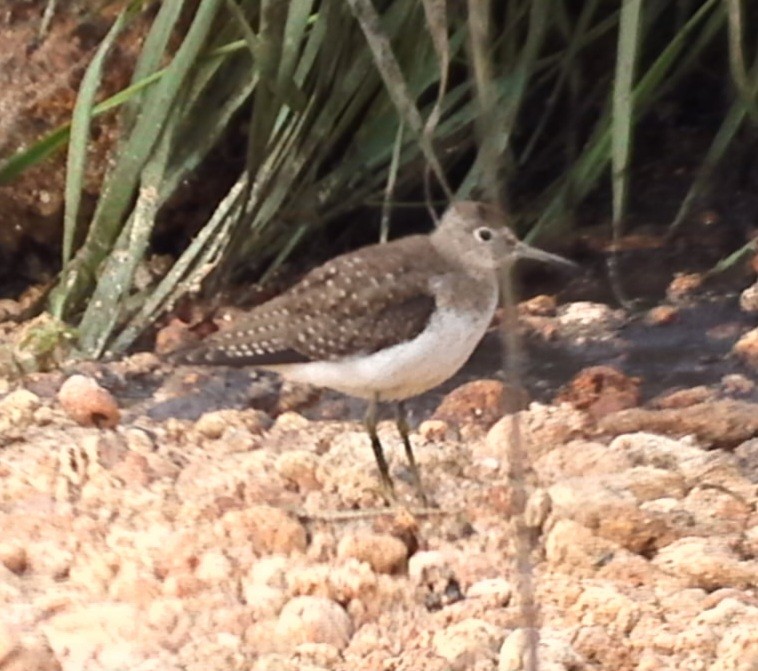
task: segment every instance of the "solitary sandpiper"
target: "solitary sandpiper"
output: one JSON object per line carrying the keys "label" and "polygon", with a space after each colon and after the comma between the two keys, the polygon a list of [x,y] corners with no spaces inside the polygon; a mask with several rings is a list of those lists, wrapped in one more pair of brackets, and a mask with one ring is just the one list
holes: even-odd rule
{"label": "solitary sandpiper", "polygon": [[560,257],[535,249],[519,241],[504,224],[505,217],[499,208],[478,202],[462,201],[449,206],[435,231],[428,235],[414,235],[383,244],[371,245],[337,257],[310,272],[287,292],[251,310],[230,330],[222,331],[173,358],[184,363],[253,366],[273,371],[290,380],[333,389],[369,401],[365,422],[387,500],[395,500],[395,492],[377,430],[377,404],[382,401],[397,401],[397,423],[418,495],[426,502],[411,445],[403,401],[443,383],[461,368],[483,336],[498,304],[498,270],[520,258],[571,264]]}

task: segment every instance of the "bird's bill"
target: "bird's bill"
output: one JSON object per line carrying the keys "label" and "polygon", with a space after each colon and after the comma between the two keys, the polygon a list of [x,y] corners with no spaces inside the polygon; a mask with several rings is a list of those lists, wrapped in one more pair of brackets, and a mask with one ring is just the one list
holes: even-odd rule
{"label": "bird's bill", "polygon": [[522,258],[529,259],[555,265],[559,265],[575,269],[578,267],[575,263],[562,257],[539,249],[519,241],[515,249],[515,258]]}

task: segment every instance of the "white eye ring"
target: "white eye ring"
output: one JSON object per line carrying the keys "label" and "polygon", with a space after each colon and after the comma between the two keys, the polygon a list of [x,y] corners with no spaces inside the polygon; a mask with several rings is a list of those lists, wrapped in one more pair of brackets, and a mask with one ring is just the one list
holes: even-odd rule
{"label": "white eye ring", "polygon": [[494,236],[492,229],[485,227],[480,227],[474,230],[474,235],[477,240],[481,242],[488,242],[492,240]]}

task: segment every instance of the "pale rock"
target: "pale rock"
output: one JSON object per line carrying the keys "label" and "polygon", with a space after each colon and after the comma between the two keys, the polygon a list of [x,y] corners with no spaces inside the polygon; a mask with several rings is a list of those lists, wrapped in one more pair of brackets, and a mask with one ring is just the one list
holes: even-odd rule
{"label": "pale rock", "polygon": [[[540,671],[572,671],[589,668],[584,658],[573,647],[571,641],[572,637],[571,632],[544,628],[539,631],[539,639],[537,650]],[[527,630],[521,628],[511,631],[500,648],[498,664],[498,671],[521,671],[529,667],[526,662],[529,654]]]}
{"label": "pale rock", "polygon": [[513,588],[510,582],[503,578],[490,578],[477,581],[470,586],[466,592],[466,599],[482,599],[494,606],[506,606],[510,600]]}
{"label": "pale rock", "polygon": [[408,563],[408,576],[411,581],[418,584],[427,580],[430,573],[434,573],[451,570],[450,563],[446,555],[439,551],[434,550],[418,551],[410,557]]}
{"label": "pale rock", "polygon": [[273,554],[259,559],[250,567],[247,578],[248,582],[273,586],[283,588],[285,585],[287,573],[290,567],[289,560],[285,555]]}
{"label": "pale rock", "polygon": [[609,475],[570,478],[556,483],[547,490],[553,505],[553,516],[558,519],[572,519],[592,530],[597,535],[613,541],[634,552],[643,552],[672,540],[675,534],[665,516],[642,509],[637,498],[622,485],[628,478],[616,479]]}
{"label": "pale rock", "polygon": [[0,620],[0,669],[3,669],[3,663],[17,648],[19,642],[18,637],[11,629],[9,625]]}
{"label": "pale rock", "polygon": [[249,609],[250,614],[255,621],[258,621],[275,618],[281,610],[286,600],[285,594],[281,589],[264,584],[260,584],[253,582],[243,581],[241,586],[242,588],[242,596]]}
{"label": "pale rock", "polygon": [[622,593],[609,581],[600,581],[598,582],[587,582],[583,587],[582,592],[574,607],[581,615],[581,624],[591,626],[600,625],[613,632],[618,632],[626,636],[630,633],[640,619],[642,612],[640,604],[628,596]]}
{"label": "pale rock", "polygon": [[693,587],[698,587],[709,590],[713,590],[723,587],[745,587],[756,584],[758,577],[758,560],[742,559],[726,540],[718,538],[684,537],[660,549],[652,561],[654,565],[683,578]]}
{"label": "pale rock", "polygon": [[331,645],[340,650],[344,649],[349,642],[353,632],[353,625],[349,616],[339,604],[327,598],[311,596],[300,596],[292,599],[283,606],[276,625],[276,635],[280,645],[285,649],[291,650],[304,643],[322,643]]}
{"label": "pale rock", "polygon": [[41,401],[39,397],[32,392],[25,389],[18,389],[7,394],[4,398],[0,399],[0,427],[4,426],[22,428],[27,426],[32,423],[35,411],[40,407]]}
{"label": "pale rock", "polygon": [[619,551],[620,547],[614,542],[595,535],[590,529],[572,520],[560,519],[553,526],[548,533],[545,543],[546,560],[563,571],[569,571],[581,569],[592,574],[596,568]]}
{"label": "pale rock", "polygon": [[458,665],[463,663],[472,664],[479,659],[494,659],[498,649],[501,644],[505,634],[503,630],[482,619],[476,618],[468,618],[434,633],[432,644],[435,652],[449,662]]}
{"label": "pale rock", "polygon": [[202,555],[195,570],[195,576],[201,580],[210,583],[220,583],[229,579],[232,575],[233,569],[232,564],[228,557],[222,552],[217,550],[209,550]]}
{"label": "pale rock", "polygon": [[520,439],[522,449],[529,453],[531,459],[536,460],[542,455],[553,450],[554,446],[563,445],[573,437],[582,433],[588,425],[587,415],[566,404],[557,407],[531,403],[527,410],[508,415],[499,420],[488,432],[484,442],[479,441],[474,444],[472,456],[477,463],[492,458],[499,460],[505,469],[509,467],[509,458],[516,436]]}
{"label": "pale rock", "polygon": [[581,440],[576,440],[548,452],[534,460],[534,468],[539,476],[541,482],[551,483],[573,477],[583,477],[623,472],[634,465],[631,459],[620,451],[610,451],[607,445],[600,443]]}
{"label": "pale rock", "polygon": [[321,484],[316,475],[319,463],[319,456],[307,450],[288,450],[277,457],[275,467],[280,476],[285,480],[294,483],[299,491],[320,490]]}
{"label": "pale rock", "polygon": [[545,522],[552,508],[552,501],[547,491],[542,488],[537,488],[528,498],[524,516],[524,521],[527,527],[534,529],[541,529]]}

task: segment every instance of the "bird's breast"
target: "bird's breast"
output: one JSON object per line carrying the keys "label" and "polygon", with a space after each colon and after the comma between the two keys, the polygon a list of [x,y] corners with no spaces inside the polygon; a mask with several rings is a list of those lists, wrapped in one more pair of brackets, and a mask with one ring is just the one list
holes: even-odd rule
{"label": "bird's breast", "polygon": [[270,367],[275,371],[293,381],[331,388],[346,394],[362,398],[371,398],[378,394],[380,401],[400,400],[420,394],[442,383],[454,375],[465,363],[483,336],[492,318],[497,302],[496,291],[485,305],[475,311],[443,308],[436,311],[426,327],[417,337],[370,354],[352,356],[339,360]]}

